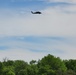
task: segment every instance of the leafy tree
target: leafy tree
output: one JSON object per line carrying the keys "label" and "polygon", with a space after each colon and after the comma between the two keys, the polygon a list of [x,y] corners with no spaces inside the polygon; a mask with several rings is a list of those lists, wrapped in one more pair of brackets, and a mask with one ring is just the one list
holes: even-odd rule
{"label": "leafy tree", "polygon": [[33,63],[32,64],[28,66],[27,71],[28,75],[37,75],[38,71],[38,69],[37,64]]}
{"label": "leafy tree", "polygon": [[18,74],[19,75],[28,75],[26,70],[24,69],[23,69],[19,71]]}
{"label": "leafy tree", "polygon": [[70,69],[69,71],[68,69],[64,75],[76,75],[76,73],[72,70]]}
{"label": "leafy tree", "polygon": [[59,70],[59,69],[63,71],[66,71],[67,69],[64,63],[59,57],[55,57],[52,55],[48,54],[48,55],[43,58],[42,58],[40,62],[38,62],[38,65],[43,66],[47,65],[47,64],[51,67],[49,68],[55,70]]}
{"label": "leafy tree", "polygon": [[0,75],[76,75],[76,60],[71,59],[69,60],[63,60],[63,61],[58,57],[56,57],[52,55],[48,54],[49,55],[45,56],[40,60],[38,60],[38,62],[35,60],[31,60],[29,64],[26,62],[22,60],[18,60],[12,61],[14,60],[8,60],[5,58],[3,62],[0,62]]}
{"label": "leafy tree", "polygon": [[2,75],[3,71],[3,64],[4,63],[0,62],[0,75]]}
{"label": "leafy tree", "polygon": [[76,60],[71,59],[69,60],[64,60],[64,62],[68,70],[70,69],[74,71],[75,73],[76,71]]}
{"label": "leafy tree", "polygon": [[13,66],[14,65],[14,61],[10,60],[6,60],[8,61],[5,63],[5,66]]}
{"label": "leafy tree", "polygon": [[15,75],[14,71],[13,70],[12,66],[8,67],[5,67],[3,71],[3,75]]}
{"label": "leafy tree", "polygon": [[21,73],[22,73],[22,71],[26,70],[28,66],[28,65],[29,64],[24,61],[20,60],[16,60],[14,64],[15,66],[15,74],[18,75]]}
{"label": "leafy tree", "polygon": [[40,67],[39,70],[38,75],[55,75],[55,71],[51,69],[50,69],[49,65],[44,66],[46,67]]}
{"label": "leafy tree", "polygon": [[3,75],[15,75],[14,70],[14,61],[12,60],[6,60],[8,61],[4,60],[3,63],[4,66],[3,71]]}
{"label": "leafy tree", "polygon": [[31,60],[30,63],[31,65],[36,63],[36,60]]}

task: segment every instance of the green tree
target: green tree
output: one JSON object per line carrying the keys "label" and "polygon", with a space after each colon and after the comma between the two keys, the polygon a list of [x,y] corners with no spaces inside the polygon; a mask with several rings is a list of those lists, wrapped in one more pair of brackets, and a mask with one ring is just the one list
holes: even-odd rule
{"label": "green tree", "polygon": [[35,62],[33,62],[28,66],[27,71],[28,74],[26,75],[37,75],[38,71],[37,63],[36,65]]}
{"label": "green tree", "polygon": [[39,62],[41,66],[44,66],[48,64],[49,65],[51,69],[55,70],[59,70],[59,69],[63,71],[66,71],[67,69],[64,63],[59,57],[55,57],[52,55],[48,54],[48,55],[41,59],[41,61]]}
{"label": "green tree", "polygon": [[3,62],[4,67],[3,70],[3,75],[15,75],[14,70],[14,61],[12,60],[6,60],[6,58]]}
{"label": "green tree", "polygon": [[3,73],[3,64],[4,63],[0,62],[0,75],[4,74]]}
{"label": "green tree", "polygon": [[68,69],[64,75],[76,75],[76,73],[72,70],[70,69],[69,71]]}
{"label": "green tree", "polygon": [[[51,75],[55,74],[56,70],[62,70],[60,71],[64,72],[68,69],[67,68],[64,63],[59,57],[55,57],[52,55],[49,54],[43,58],[42,59],[38,61],[38,66],[40,70],[39,69],[39,73],[44,73],[43,72],[43,71],[47,73],[47,75],[52,74],[50,73],[54,73]],[[44,70],[41,70],[42,69]],[[42,75],[43,74],[41,74],[41,75]]]}
{"label": "green tree", "polygon": [[4,60],[3,63],[4,66],[13,66],[14,65],[14,61],[12,60],[6,60],[8,61]]}
{"label": "green tree", "polygon": [[36,60],[31,60],[30,63],[31,65],[36,63]]}
{"label": "green tree", "polygon": [[3,71],[3,75],[15,75],[14,71],[13,70],[12,66],[8,67],[10,66],[6,67],[5,67]]}
{"label": "green tree", "polygon": [[40,67],[39,70],[38,75],[55,75],[55,71],[51,69],[50,69],[49,65],[45,65],[44,67]]}
{"label": "green tree", "polygon": [[71,59],[69,60],[64,60],[64,62],[68,70],[70,69],[74,71],[75,73],[76,71],[76,60]]}
{"label": "green tree", "polygon": [[20,60],[16,60],[14,64],[15,66],[15,74],[18,75],[19,75],[23,72],[25,72],[28,66],[28,63],[24,61]]}
{"label": "green tree", "polygon": [[23,69],[19,71],[18,74],[19,75],[28,75],[27,72],[27,70]]}

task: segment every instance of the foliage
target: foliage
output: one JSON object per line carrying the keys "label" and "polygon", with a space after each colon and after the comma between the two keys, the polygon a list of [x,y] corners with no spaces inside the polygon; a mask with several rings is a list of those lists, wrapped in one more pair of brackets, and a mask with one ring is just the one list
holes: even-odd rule
{"label": "foliage", "polygon": [[48,54],[50,55],[44,57],[44,59],[43,57],[41,61],[39,61],[39,65],[42,66],[46,66],[48,63],[49,69],[55,70],[59,70],[59,69],[63,71],[66,71],[67,68],[66,67],[62,60],[58,57],[53,57],[55,56]]}
{"label": "foliage", "polygon": [[3,64],[4,63],[0,62],[0,75],[2,75],[3,71]]}
{"label": "foliage", "polygon": [[21,73],[24,72],[25,72],[27,68],[28,64],[24,61],[20,60],[16,60],[14,64],[15,69],[14,67],[15,73],[17,75],[22,75],[20,74],[25,75]]}
{"label": "foliage", "polygon": [[29,64],[26,62],[22,60],[14,60],[16,61],[10,60],[5,60],[2,62],[0,62],[0,75],[76,75],[76,60],[71,59],[69,60],[62,60],[58,57],[56,57],[52,55],[48,54],[48,55],[43,57],[42,59],[37,61],[35,60],[31,60],[29,63]]}
{"label": "foliage", "polygon": [[75,60],[69,59],[71,60],[64,60],[64,62],[67,68],[72,70],[76,72],[76,60]]}

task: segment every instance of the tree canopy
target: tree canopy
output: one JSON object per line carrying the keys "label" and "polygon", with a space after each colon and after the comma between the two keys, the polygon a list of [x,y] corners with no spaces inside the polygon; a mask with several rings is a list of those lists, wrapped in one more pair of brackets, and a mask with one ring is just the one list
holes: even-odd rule
{"label": "tree canopy", "polygon": [[56,57],[50,54],[46,55],[48,56],[44,56],[41,60],[35,61],[37,60],[32,60],[28,63],[22,60],[14,60],[16,61],[12,60],[6,60],[8,61],[4,60],[3,62],[0,62],[0,75],[76,75],[76,60],[71,59],[69,60],[62,60],[58,57]]}

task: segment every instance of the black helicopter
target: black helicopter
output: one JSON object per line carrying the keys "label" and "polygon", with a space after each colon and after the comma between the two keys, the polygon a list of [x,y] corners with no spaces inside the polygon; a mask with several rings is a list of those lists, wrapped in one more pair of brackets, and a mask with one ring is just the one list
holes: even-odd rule
{"label": "black helicopter", "polygon": [[35,12],[31,11],[32,14],[43,14],[39,11],[37,11]]}

